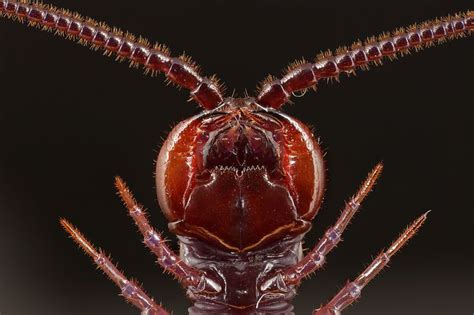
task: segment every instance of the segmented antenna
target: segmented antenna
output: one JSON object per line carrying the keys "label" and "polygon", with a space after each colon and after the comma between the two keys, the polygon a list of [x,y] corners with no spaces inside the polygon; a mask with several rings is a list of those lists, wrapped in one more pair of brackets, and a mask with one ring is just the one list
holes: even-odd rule
{"label": "segmented antenna", "polygon": [[321,79],[339,78],[340,73],[351,73],[360,68],[366,69],[371,64],[380,64],[382,59],[394,59],[399,56],[403,56],[411,51],[418,51],[423,48],[433,46],[437,43],[441,43],[447,40],[463,37],[472,33],[474,26],[474,11],[425,22],[421,24],[399,29],[391,33],[385,33],[377,37],[370,37],[363,43],[359,41],[353,44],[350,49],[344,47],[338,48],[334,54],[330,51],[319,54],[314,63],[302,62],[296,62],[291,64],[282,79],[267,79],[262,83],[256,100],[260,105],[277,109],[289,101],[292,94],[298,91],[303,91],[309,88],[315,88]]}
{"label": "segmented antenna", "polygon": [[53,6],[24,0],[12,1],[0,0],[0,15],[22,22],[26,21],[29,25],[38,27],[44,30],[53,31],[60,35],[96,49],[103,49],[106,55],[115,55],[117,60],[129,60],[132,67],[142,66],[150,74],[163,73],[169,81],[180,87],[190,90],[191,98],[197,102],[202,108],[210,110],[218,106],[224,98],[223,91],[223,85],[213,76],[208,78],[200,76],[198,66],[185,55],[176,58],[170,56],[170,50],[161,44],[151,45],[148,40],[110,27],[103,23],[99,23],[90,18],[86,18],[64,9],[59,9]]}

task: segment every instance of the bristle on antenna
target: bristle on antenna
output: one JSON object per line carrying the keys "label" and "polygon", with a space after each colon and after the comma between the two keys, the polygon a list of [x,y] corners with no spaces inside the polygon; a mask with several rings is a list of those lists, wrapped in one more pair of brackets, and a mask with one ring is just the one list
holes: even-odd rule
{"label": "bristle on antenna", "polygon": [[392,32],[385,32],[377,36],[370,36],[363,42],[359,40],[352,44],[350,49],[344,46],[336,49],[335,53],[329,50],[321,52],[316,58],[313,64],[297,61],[292,63],[281,80],[273,77],[268,77],[259,84],[257,102],[263,106],[275,108],[279,108],[286,103],[290,102],[289,96],[297,92],[316,86],[321,79],[332,80],[338,80],[340,73],[354,74],[357,69],[368,70],[370,65],[382,65],[382,60],[394,60],[398,57],[406,55],[412,51],[416,51],[442,43],[448,40],[467,36],[471,34],[474,28],[473,24],[474,14],[470,11],[465,13],[461,13],[412,25],[405,28],[398,28]]}
{"label": "bristle on antenna", "polygon": [[37,2],[33,3],[25,0],[2,0],[0,7],[0,15],[22,22],[27,20],[29,25],[49,31],[53,31],[57,34],[76,41],[81,45],[88,46],[94,50],[103,49],[105,55],[114,56],[117,61],[128,60],[133,68],[143,67],[146,73],[156,74],[160,72],[165,74],[168,82],[172,82],[175,86],[189,89],[193,99],[204,109],[211,109],[217,107],[223,100],[224,96],[219,84],[211,85],[200,74],[199,67],[188,55],[183,55],[178,58],[171,58],[169,49],[161,44],[156,44],[152,47],[147,39],[137,36],[114,27],[110,27],[105,24],[83,16],[78,13]]}

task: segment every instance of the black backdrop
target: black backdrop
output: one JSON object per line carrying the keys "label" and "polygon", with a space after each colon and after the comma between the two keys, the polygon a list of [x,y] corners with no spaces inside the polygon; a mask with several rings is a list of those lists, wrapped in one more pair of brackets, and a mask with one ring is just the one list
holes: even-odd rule
{"label": "black backdrop", "polygon": [[[159,228],[166,231],[166,222],[158,207],[154,191],[153,162],[163,138],[173,124],[197,112],[195,104],[185,102],[187,95],[163,84],[162,77],[153,79],[71,42],[0,18],[0,314],[131,314],[137,312],[118,297],[117,290],[76,247],[59,227],[58,217],[67,217],[95,243],[110,252],[127,274],[140,280],[151,295],[177,314],[184,314],[189,304],[178,284],[160,270],[140,241],[140,237],[113,191],[113,176],[119,174],[127,180],[140,201],[151,209],[151,220]],[[353,277],[412,220],[427,209],[433,210],[426,225],[413,241],[393,259],[392,266],[366,288],[359,303],[348,310],[347,314],[468,314],[473,312],[472,226],[473,158],[472,97],[473,43],[471,38],[454,41],[377,67],[350,78],[342,77],[341,83],[321,84],[317,93],[310,92],[284,111],[314,126],[327,151],[328,183],[325,203],[306,239],[306,247],[311,246],[335,219],[346,198],[352,194],[376,161],[384,160],[387,171],[345,234],[345,241],[329,257],[325,269],[304,282],[295,301],[297,314],[306,314],[333,295],[348,279]],[[87,0],[71,1],[49,1],[169,45],[176,54],[185,51],[201,64],[206,74],[218,73],[231,89],[241,94],[246,89],[252,92],[256,82],[269,73],[278,74],[288,62],[301,57],[312,58],[318,52],[415,22],[468,9],[467,1],[418,1],[407,4],[396,1],[257,1],[252,5],[236,1],[147,1]]]}

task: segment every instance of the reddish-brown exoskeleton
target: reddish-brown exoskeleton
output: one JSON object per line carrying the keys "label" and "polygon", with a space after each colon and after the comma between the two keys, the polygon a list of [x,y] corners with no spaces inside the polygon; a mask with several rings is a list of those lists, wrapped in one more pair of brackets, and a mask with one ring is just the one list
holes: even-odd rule
{"label": "reddish-brown exoskeleton", "polygon": [[[117,177],[115,186],[144,238],[144,242],[157,257],[161,266],[176,277],[185,288],[195,305],[188,311],[192,314],[260,313],[269,314],[293,314],[291,302],[301,281],[323,265],[327,254],[341,241],[341,235],[382,172],[382,164],[376,166],[358,191],[347,203],[336,223],[328,229],[316,246],[304,256],[302,249],[302,239],[319,209],[324,193],[325,171],[322,153],[317,140],[303,123],[282,113],[279,109],[288,102],[292,94],[316,86],[321,79],[336,78],[342,72],[349,73],[374,63],[449,39],[465,36],[473,30],[473,15],[469,13],[439,19],[354,44],[351,48],[339,48],[335,54],[322,54],[314,63],[300,62],[293,64],[282,79],[270,78],[264,81],[256,98],[225,98],[221,86],[215,78],[201,77],[195,65],[186,57],[171,58],[169,51],[161,45],[151,46],[146,40],[114,30],[105,25],[50,6],[20,1],[4,1],[0,2],[1,14],[69,37],[123,59],[129,59],[134,66],[143,66],[147,71],[164,73],[168,80],[190,91],[191,97],[204,109],[201,113],[178,124],[169,135],[159,154],[156,166],[157,193],[160,205],[169,222],[169,229],[178,236],[181,248],[180,256],[169,249],[160,233],[151,227],[142,208],[135,200],[123,181]],[[318,315],[338,314],[358,298],[364,286],[384,268],[392,256],[416,233],[428,216],[426,212],[413,222],[387,250],[383,252],[357,277],[342,288],[331,301],[313,312]],[[97,250],[66,220],[62,219],[61,224],[103,271],[120,287],[122,296],[146,314],[169,314],[166,310],[145,294],[139,286],[126,278],[102,252]]]}

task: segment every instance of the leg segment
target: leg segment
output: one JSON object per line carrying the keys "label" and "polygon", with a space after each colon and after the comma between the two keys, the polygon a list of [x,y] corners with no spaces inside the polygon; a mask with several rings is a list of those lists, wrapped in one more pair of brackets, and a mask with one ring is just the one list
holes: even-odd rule
{"label": "leg segment", "polygon": [[222,288],[216,280],[211,278],[211,276],[185,263],[166,245],[166,241],[159,232],[155,231],[151,226],[146,217],[146,213],[142,206],[138,205],[125,183],[120,177],[116,177],[115,185],[122,200],[129,211],[129,215],[133,218],[136,224],[144,238],[144,243],[154,254],[158,259],[158,263],[167,271],[173,275],[185,286],[197,292],[205,291],[211,294],[220,292]]}
{"label": "leg segment", "polygon": [[121,290],[121,295],[129,302],[141,310],[142,314],[151,315],[169,315],[169,313],[163,308],[155,303],[152,298],[148,297],[138,285],[132,281],[129,281],[117,268],[101,250],[96,250],[92,244],[75,228],[70,223],[64,219],[61,219],[60,222],[63,227],[70,235],[77,244],[93,259],[95,263]]}
{"label": "leg segment", "polygon": [[367,178],[358,191],[347,203],[335,225],[329,228],[322,239],[318,243],[301,261],[296,264],[281,271],[277,274],[270,277],[266,278],[261,282],[260,287],[262,291],[285,290],[287,285],[295,285],[299,284],[301,280],[320,268],[324,264],[326,255],[341,241],[341,236],[352,218],[359,208],[362,202],[374,186],[383,169],[383,164],[379,163],[369,174]]}
{"label": "leg segment", "polygon": [[359,298],[362,289],[387,265],[391,257],[397,253],[407,242],[411,238],[413,237],[423,224],[427,217],[428,211],[412,223],[387,250],[383,252],[353,281],[347,284],[339,292],[328,304],[314,311],[313,315],[338,315],[347,307]]}

